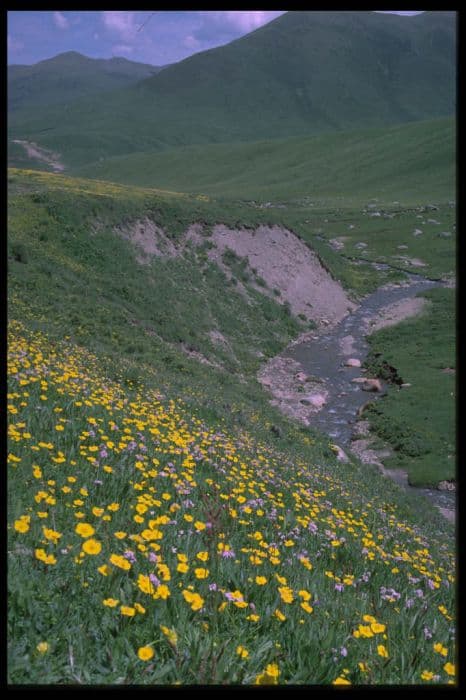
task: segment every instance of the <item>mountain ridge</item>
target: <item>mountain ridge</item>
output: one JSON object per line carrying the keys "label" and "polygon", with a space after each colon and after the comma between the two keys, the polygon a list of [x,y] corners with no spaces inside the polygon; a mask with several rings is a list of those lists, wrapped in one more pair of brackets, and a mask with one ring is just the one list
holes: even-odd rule
{"label": "mountain ridge", "polygon": [[455,62],[455,17],[445,13],[426,13],[408,18],[371,12],[310,12],[287,12],[263,27],[227,45],[196,54],[132,85],[86,99],[75,100],[68,112],[58,104],[31,115],[23,110],[10,123],[12,138],[31,140],[61,153],[71,165],[83,165],[99,158],[183,145],[310,136],[317,133],[379,127],[448,116],[454,112],[456,97]]}

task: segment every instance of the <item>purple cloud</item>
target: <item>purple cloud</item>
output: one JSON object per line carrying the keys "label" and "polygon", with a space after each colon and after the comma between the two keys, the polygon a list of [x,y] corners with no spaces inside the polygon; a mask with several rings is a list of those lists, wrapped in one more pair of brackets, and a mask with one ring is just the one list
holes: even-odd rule
{"label": "purple cloud", "polygon": [[56,11],[54,12],[53,13],[53,20],[56,26],[61,29],[67,29],[69,26],[69,22],[62,12]]}

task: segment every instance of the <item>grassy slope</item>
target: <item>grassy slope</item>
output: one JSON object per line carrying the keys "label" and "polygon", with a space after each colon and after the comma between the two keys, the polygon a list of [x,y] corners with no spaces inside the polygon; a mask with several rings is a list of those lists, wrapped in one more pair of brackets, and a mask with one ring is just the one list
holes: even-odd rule
{"label": "grassy slope", "polygon": [[83,165],[103,157],[155,150],[187,144],[253,140],[316,134],[327,131],[392,124],[451,115],[455,107],[455,22],[450,13],[427,13],[409,19],[367,12],[290,12],[260,29],[226,46],[198,54],[165,69],[152,78],[132,87],[64,106],[19,113],[10,122],[10,137],[31,140],[61,153],[67,165]]}
{"label": "grassy slope", "polygon": [[[192,220],[254,223],[274,214],[246,207],[47,174],[10,172],[9,249],[24,261],[9,260],[9,562],[9,681],[19,683],[253,683],[257,680],[288,683],[418,683],[433,675],[442,683],[450,679],[454,660],[454,565],[450,525],[421,499],[403,493],[375,470],[355,462],[338,464],[325,438],[297,428],[273,410],[252,377],[257,359],[246,360],[246,346],[274,353],[298,328],[277,306],[276,316],[264,324],[260,299],[249,309],[242,298],[219,288],[220,280],[193,259],[173,265],[136,266],[130,245],[111,234],[112,225],[149,212],[177,238]],[[188,360],[170,343],[175,322],[179,333],[198,333],[198,305],[210,310],[240,357],[246,384],[231,375]],[[138,660],[137,649],[148,646],[156,652],[152,663]],[[197,595],[202,609],[194,610],[185,598],[190,589]],[[75,531],[78,523],[91,525],[87,538]],[[163,291],[174,278],[169,308]],[[189,569],[183,573],[178,554],[185,554]],[[160,578],[150,593],[149,573]],[[223,546],[235,553],[232,558],[220,556]],[[225,361],[217,349],[212,347],[210,357]],[[446,657],[433,650],[436,643],[446,648]],[[123,570],[127,550],[133,562]],[[227,592],[236,593],[237,603],[228,601]],[[240,644],[249,655],[238,654]]]}
{"label": "grassy slope", "polygon": [[[175,240],[194,221],[203,221],[206,228],[220,221],[234,226],[240,217],[250,225],[267,220],[263,212],[245,210],[237,206],[222,206],[181,195],[173,195],[30,172],[10,175],[9,249],[10,253],[10,300],[13,305],[20,303],[20,316],[32,296],[35,300],[35,318],[40,327],[54,330],[59,336],[66,327],[71,338],[92,348],[158,367],[159,373],[186,389],[222,386],[224,396],[214,391],[207,405],[213,409],[216,400],[221,412],[231,392],[240,391],[247,404],[248,387],[240,385],[231,373],[244,373],[250,380],[259,366],[258,352],[272,357],[305,326],[290,316],[285,307],[257,292],[243,280],[250,297],[246,300],[215,266],[208,263],[205,252],[167,260],[155,259],[151,265],[139,265],[135,259],[137,252],[130,243],[113,233],[112,226],[150,216],[167,229]],[[182,354],[180,342],[225,367],[222,372],[201,365]],[[228,341],[228,346],[214,344],[207,334],[210,330],[220,331]],[[23,250],[26,263],[13,259],[18,247]],[[255,397],[248,410],[254,410]]]}
{"label": "grassy slope", "polygon": [[[131,221],[148,214],[178,237],[193,221],[204,221],[207,227],[220,221],[235,225],[239,220],[251,226],[276,220],[284,224],[312,246],[331,273],[355,296],[366,294],[382,284],[403,278],[403,271],[420,272],[436,280],[455,273],[455,241],[454,210],[448,204],[437,202],[435,211],[420,206],[405,210],[394,204],[382,211],[382,217],[370,217],[377,209],[311,207],[306,202],[282,209],[260,209],[232,202],[200,199],[194,196],[159,193],[100,182],[81,180],[31,172],[28,176],[13,174],[11,186],[18,194],[11,199],[9,232],[10,250],[17,244],[24,244],[29,260],[27,265],[11,260],[12,281],[9,288],[25,302],[31,293],[41,305],[40,318],[50,318],[50,309],[58,332],[65,324],[72,329],[72,337],[97,349],[116,354],[123,352],[138,362],[161,360],[160,375],[172,374],[174,383],[179,369],[187,379],[201,391],[220,382],[226,399],[218,403],[209,399],[209,409],[220,415],[238,389],[246,403],[242,420],[257,408],[257,397],[249,404],[247,397],[252,395],[246,385],[236,388],[234,379],[210,367],[209,371],[180,353],[180,341],[232,372],[240,372],[251,379],[259,365],[257,351],[272,357],[298,332],[299,326],[279,305],[250,289],[252,308],[203,257],[153,262],[149,269],[135,264],[130,244],[111,233],[111,226],[124,220]],[[451,477],[451,463],[433,459],[442,443],[443,423],[438,423],[431,414],[435,448],[414,461],[398,459],[397,465],[409,469],[413,479],[434,482]],[[451,337],[432,323],[432,339],[426,329],[424,351],[431,354],[433,346],[440,355],[450,352]],[[223,333],[230,343],[228,351],[211,341],[207,331],[216,329]],[[405,369],[410,357],[413,372],[421,371],[415,354],[405,353],[401,359]],[[440,411],[451,416],[453,401],[447,392],[442,398]],[[343,251],[333,251],[328,240],[344,235]],[[417,269],[398,255],[421,259],[427,267]],[[377,404],[387,423],[393,413],[387,402]],[[379,271],[371,266],[371,261],[386,262],[395,268]],[[106,223],[97,235],[90,235],[89,228],[101,219]],[[423,368],[426,386],[432,381],[430,368]],[[439,308],[447,313],[446,297],[440,297]],[[409,424],[413,436],[419,431],[415,421]],[[420,236],[412,236],[416,228],[423,231]]]}
{"label": "grassy slope", "polygon": [[202,192],[208,195],[248,200],[287,200],[307,196],[314,202],[330,201],[334,204],[376,197],[385,202],[401,197],[403,204],[422,201],[434,191],[438,200],[452,198],[455,187],[454,177],[455,123],[451,118],[382,129],[323,135],[310,138],[240,144],[224,144],[179,148],[161,152],[135,154],[107,159],[75,170],[76,175],[136,185],[161,187],[187,192]]}

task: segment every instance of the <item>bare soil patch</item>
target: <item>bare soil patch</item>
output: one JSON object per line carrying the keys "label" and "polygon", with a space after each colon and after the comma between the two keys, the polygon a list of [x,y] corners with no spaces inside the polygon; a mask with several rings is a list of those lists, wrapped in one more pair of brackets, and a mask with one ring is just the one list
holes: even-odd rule
{"label": "bare soil patch", "polygon": [[20,145],[25,149],[28,156],[45,163],[53,168],[57,172],[65,171],[65,167],[60,160],[60,154],[38,146],[36,143],[23,140],[13,140],[13,143],[16,143]]}

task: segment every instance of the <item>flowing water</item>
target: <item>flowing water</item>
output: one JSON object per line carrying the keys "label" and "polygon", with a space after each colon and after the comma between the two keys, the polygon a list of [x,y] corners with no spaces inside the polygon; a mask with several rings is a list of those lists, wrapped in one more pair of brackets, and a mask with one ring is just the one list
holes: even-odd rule
{"label": "flowing water", "polygon": [[[360,385],[350,381],[355,378],[362,376],[361,368],[343,367],[344,362],[350,357],[359,358],[362,363],[369,350],[369,346],[364,335],[367,330],[367,319],[375,317],[382,308],[403,300],[413,298],[419,293],[441,284],[415,275],[407,275],[409,280],[405,285],[381,287],[361,301],[360,306],[336,326],[327,332],[316,334],[312,339],[288,348],[286,355],[299,362],[307,374],[319,377],[325,381],[325,388],[329,392],[326,403],[312,419],[312,426],[331,437],[340,445],[349,447],[358,410],[365,403],[384,394],[362,392]],[[401,470],[390,470],[389,476],[406,489],[414,490],[430,498],[437,506],[451,510],[455,509],[455,492],[413,487],[408,484],[406,476]],[[342,342],[351,343],[351,354],[343,353]]]}

